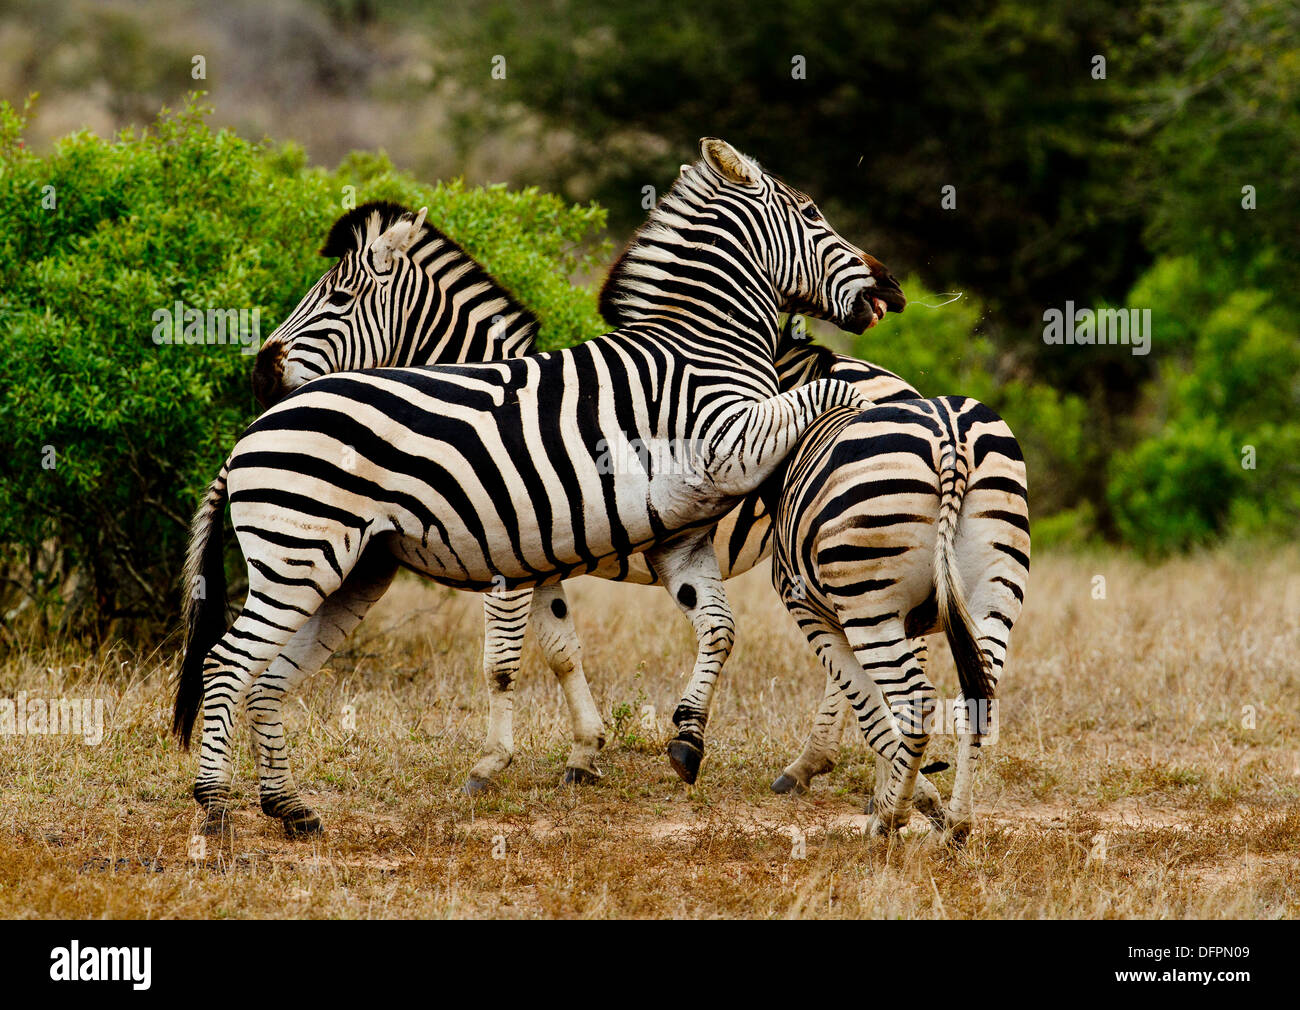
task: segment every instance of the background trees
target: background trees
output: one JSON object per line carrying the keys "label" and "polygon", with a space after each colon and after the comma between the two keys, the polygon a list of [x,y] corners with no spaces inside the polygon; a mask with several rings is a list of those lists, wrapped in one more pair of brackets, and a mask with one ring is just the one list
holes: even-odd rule
{"label": "background trees", "polygon": [[[0,399],[0,548],[6,561],[5,611],[71,594],[97,621],[159,611],[194,496],[251,412],[245,355],[152,345],[150,311],[173,301],[259,309],[266,334],[324,266],[313,253],[348,184],[357,197],[417,201],[542,315],[549,347],[599,331],[591,292],[615,243],[627,236],[705,134],[723,135],[817,198],[832,222],[903,276],[913,307],[858,340],[814,327],[816,336],[902,372],[926,394],[967,392],[1002,410],[1028,449],[1036,543],[1105,539],[1158,555],[1229,537],[1293,537],[1300,524],[1300,215],[1300,8],[1281,0],[982,0],[946,8],[916,0],[792,0],[776,5],[727,0],[468,0],[466,4],[308,0],[179,8],[151,1],[112,10],[78,0],[0,2],[0,96],[17,106],[39,89],[33,119],[7,111],[0,137]],[[1066,303],[1152,310],[1152,353],[1044,344],[1043,312]],[[153,110],[205,88],[215,132],[192,111],[152,124]],[[57,479],[38,468],[44,445],[60,446]],[[55,212],[41,206],[47,184],[59,194]]]}

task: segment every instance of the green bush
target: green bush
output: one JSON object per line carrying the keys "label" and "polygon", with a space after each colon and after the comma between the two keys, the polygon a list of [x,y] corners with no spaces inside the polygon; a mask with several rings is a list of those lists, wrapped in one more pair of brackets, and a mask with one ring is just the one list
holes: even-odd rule
{"label": "green bush", "polygon": [[0,425],[7,449],[0,460],[0,619],[19,607],[66,628],[156,628],[177,613],[177,584],[189,514],[255,408],[248,382],[252,359],[239,345],[156,345],[154,312],[181,301],[190,308],[244,309],[260,313],[260,333],[267,336],[329,263],[316,253],[347,195],[429,206],[429,220],[460,242],[541,317],[544,346],[562,346],[603,331],[593,293],[570,285],[569,274],[592,270],[593,239],[605,222],[599,207],[575,207],[535,190],[470,189],[457,182],[428,186],[396,171],[382,155],[353,155],[334,172],[308,167],[301,149],[252,143],[208,128],[194,103],[175,115],[164,112],[154,128],[105,140],[84,132],[64,138],[48,156],[36,156],[22,145],[25,114],[0,104],[0,386]]}
{"label": "green bush", "polygon": [[1300,344],[1296,317],[1273,294],[1238,286],[1230,271],[1185,258],[1157,262],[1133,290],[1128,303],[1153,310],[1153,354],[1160,355],[1160,368],[1139,409],[1138,443],[1110,458],[1108,496],[1120,536],[1147,554],[1161,554],[1207,544],[1225,536],[1293,538],[1300,527]]}

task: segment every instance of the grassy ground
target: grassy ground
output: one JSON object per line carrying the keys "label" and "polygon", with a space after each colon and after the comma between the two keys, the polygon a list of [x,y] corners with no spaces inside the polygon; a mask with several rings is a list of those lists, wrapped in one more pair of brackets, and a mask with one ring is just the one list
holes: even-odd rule
{"label": "grassy ground", "polygon": [[[0,666],[0,697],[101,697],[107,700],[106,736],[97,747],[70,736],[0,736],[0,916],[149,917],[339,916],[1276,917],[1300,914],[1300,729],[1295,712],[1300,690],[1300,566],[1296,553],[1236,559],[1224,552],[1152,567],[1113,557],[1039,556],[1003,683],[1000,740],[989,751],[976,786],[978,821],[964,851],[940,849],[918,821],[893,841],[861,837],[873,772],[860,742],[847,736],[839,767],[805,797],[774,796],[766,786],[801,745],[823,684],[810,654],[758,572],[732,583],[740,636],[715,707],[700,785],[680,784],[661,755],[672,709],[693,655],[693,639],[663,591],[580,581],[569,592],[586,646],[587,669],[610,732],[601,784],[574,790],[558,786],[568,747],[567,720],[557,687],[530,643],[516,707],[517,757],[496,794],[470,800],[457,792],[481,741],[487,699],[478,672],[481,619],[477,599],[402,581],[290,713],[295,769],[328,827],[316,841],[290,841],[258,811],[247,745],[239,756],[237,834],[232,846],[190,853],[198,813],[188,794],[196,761],[169,740],[164,681],[170,660],[107,652],[16,655]],[[946,692],[956,692],[951,663],[935,639],[933,673]],[[934,744],[935,756],[952,758],[949,737]],[[655,706],[654,728],[642,726],[644,705]],[[344,729],[346,705],[355,712],[355,730]],[[946,796],[952,772],[935,778]]]}

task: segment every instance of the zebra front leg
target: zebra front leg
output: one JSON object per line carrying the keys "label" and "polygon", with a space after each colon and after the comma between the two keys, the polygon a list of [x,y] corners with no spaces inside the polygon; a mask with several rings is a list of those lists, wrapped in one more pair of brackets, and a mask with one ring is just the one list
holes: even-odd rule
{"label": "zebra front leg", "polygon": [[601,773],[596,764],[596,756],[605,743],[605,733],[603,723],[590,691],[582,666],[582,649],[562,584],[534,589],[532,601],[532,622],[540,646],[548,664],[558,680],[565,696],[571,723],[573,742],[562,781],[566,784],[590,784],[600,779]]}
{"label": "zebra front leg", "polygon": [[781,465],[810,425],[825,412],[836,407],[849,407],[860,410],[872,406],[851,384],[837,379],[820,379],[762,401],[734,408],[730,416],[721,422],[702,456],[701,468],[719,495],[744,496],[754,490]]}
{"label": "zebra front leg", "polygon": [[388,589],[397,570],[396,560],[379,546],[371,546],[337,591],[329,597],[254,683],[250,691],[248,705],[255,754],[258,767],[261,809],[269,816],[280,818],[287,834],[292,837],[321,831],[320,817],[303,800],[290,771],[283,719],[283,698],[323,666]]}
{"label": "zebra front leg", "polygon": [[481,757],[471,770],[461,791],[472,796],[494,787],[497,776],[511,764],[514,755],[513,722],[514,683],[520,668],[520,659],[534,594],[533,589],[491,591],[483,596],[485,623],[483,669],[489,704],[487,735]]}
{"label": "zebra front leg", "polygon": [[834,758],[841,739],[847,705],[843,704],[842,686],[828,675],[822,700],[816,715],[813,728],[799,757],[785,768],[782,774],[771,785],[772,791],[781,794],[793,791],[805,792],[810,788],[812,777],[831,771],[835,764]]}
{"label": "zebra front leg", "polygon": [[670,763],[681,779],[690,785],[696,781],[704,751],[703,735],[717,679],[734,644],[734,619],[725,594],[710,531],[692,533],[675,543],[647,552],[647,558],[678,606],[690,620],[697,636],[697,656],[688,686],[672,717],[679,732],[666,748]]}

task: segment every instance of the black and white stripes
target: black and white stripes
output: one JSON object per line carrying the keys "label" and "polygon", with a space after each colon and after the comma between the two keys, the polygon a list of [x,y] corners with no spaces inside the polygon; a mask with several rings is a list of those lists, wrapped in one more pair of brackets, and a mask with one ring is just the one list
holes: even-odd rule
{"label": "black and white stripes", "polygon": [[260,403],[266,408],[314,377],[334,372],[378,367],[482,361],[521,356],[532,351],[537,328],[536,318],[519,304],[468,254],[425,220],[425,209],[416,215],[393,203],[373,202],[356,208],[337,220],[320,252],[337,260],[261,347],[254,367],[253,388]]}
{"label": "black and white stripes", "polygon": [[[403,566],[460,588],[529,587],[615,564],[641,551],[695,625],[700,649],[670,757],[685,778],[698,771],[709,695],[730,649],[730,620],[710,532],[711,523],[771,475],[815,418],[832,407],[864,403],[848,383],[822,378],[785,393],[776,392],[777,314],[795,304],[854,330],[871,325],[903,299],[887,271],[836,234],[808,201],[720,141],[706,140],[701,162],[684,173],[625,253],[605,292],[625,324],[608,335],[568,350],[482,364],[346,372],[323,376],[275,404],[241,436],[196,518],[187,570],[208,576],[219,553],[220,509],[226,499],[248,567],[249,596],[231,628],[214,641],[213,593],[188,606],[189,645],[177,697],[175,726],[186,738],[201,694],[204,740],[194,795],[208,812],[208,828],[220,830],[230,789],[230,738],[240,705],[252,708],[264,807],[294,832],[320,827],[297,793],[283,758],[283,738],[259,736],[258,705],[276,706],[303,668],[316,669]],[[401,279],[419,269],[407,258],[422,233],[417,219],[384,230],[365,254],[383,292],[350,292],[381,307],[393,304]],[[653,447],[647,463],[634,451],[615,458],[642,460],[615,472],[599,463],[603,454],[635,446]]]}
{"label": "black and white stripes", "polygon": [[[969,830],[974,769],[1012,628],[1021,609],[1029,566],[1029,530],[1024,463],[1018,444],[1005,422],[979,401],[946,396],[935,400],[903,400],[862,411],[839,409],[824,415],[808,432],[790,462],[777,507],[773,578],[775,587],[828,673],[827,693],[804,752],[772,786],[777,792],[807,786],[812,776],[830,769],[844,715],[851,710],[866,742],[879,756],[872,823],[882,832],[906,823],[918,787],[918,807],[955,835]],[[946,813],[919,771],[935,720],[944,716],[938,695],[926,675],[923,636],[943,630],[956,660],[965,706],[956,709],[960,743],[953,796]]]}

